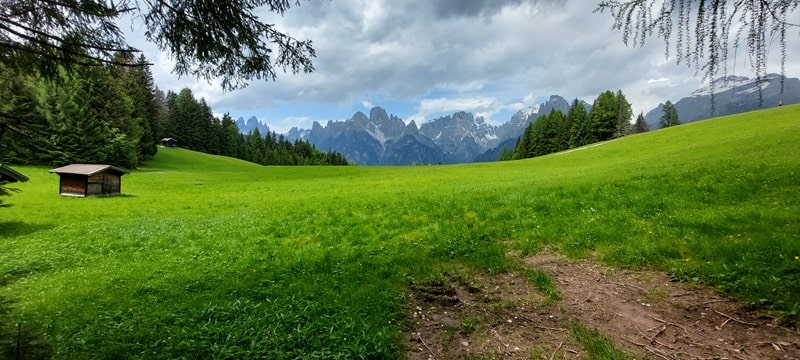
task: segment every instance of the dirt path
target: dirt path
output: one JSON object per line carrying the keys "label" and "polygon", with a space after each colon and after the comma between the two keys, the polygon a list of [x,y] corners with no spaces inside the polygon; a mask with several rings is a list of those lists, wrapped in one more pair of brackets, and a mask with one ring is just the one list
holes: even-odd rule
{"label": "dirt path", "polygon": [[742,308],[736,301],[718,295],[711,289],[671,282],[666,274],[656,272],[617,270],[589,261],[570,261],[550,252],[524,259],[525,264],[548,273],[556,282],[563,297],[562,301],[551,304],[520,274],[484,275],[468,279],[457,276],[447,277],[444,282],[415,285],[409,297],[409,311],[414,321],[414,329],[406,336],[410,359],[458,359],[472,356],[503,359],[585,359],[587,354],[570,329],[576,322],[595,330],[613,341],[617,347],[633,355],[655,359],[800,359],[800,332],[775,325],[774,319]]}

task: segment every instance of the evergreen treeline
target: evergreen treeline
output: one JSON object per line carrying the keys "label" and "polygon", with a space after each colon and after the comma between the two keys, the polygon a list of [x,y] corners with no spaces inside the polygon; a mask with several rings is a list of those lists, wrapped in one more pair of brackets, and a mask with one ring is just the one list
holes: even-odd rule
{"label": "evergreen treeline", "polygon": [[165,97],[167,115],[162,127],[162,139],[167,137],[175,139],[180,147],[208,153],[233,157],[264,165],[348,165],[347,160],[342,154],[334,151],[323,152],[318,150],[306,140],[288,141],[284,136],[271,132],[262,136],[257,128],[245,136],[241,134],[234,121],[227,113],[220,119],[214,117],[210,109],[203,99],[197,100],[189,89],[183,89],[178,93],[168,92]]}
{"label": "evergreen treeline", "polygon": [[514,150],[504,151],[501,155],[501,160],[522,159],[540,156],[624,136],[632,132],[630,121],[632,114],[631,105],[627,100],[622,92],[605,91],[599,95],[588,112],[583,104],[575,98],[566,115],[558,110],[554,110],[547,114],[541,116],[536,120],[528,125],[523,134],[518,140]]}
{"label": "evergreen treeline", "polygon": [[156,151],[159,112],[155,101],[152,75],[143,56],[135,59],[129,54],[122,54],[115,59],[115,65],[87,67],[68,73],[61,71],[58,79],[45,81],[33,76],[17,73],[0,64],[0,162],[60,165],[68,163],[108,163],[126,167],[133,167],[154,156]]}
{"label": "evergreen treeline", "polygon": [[306,141],[291,142],[273,133],[263,137],[257,132],[244,137],[228,114],[220,120],[213,116],[211,109],[202,99],[198,101],[188,89],[165,94],[156,88],[146,59],[142,56],[136,59],[128,54],[121,54],[115,60],[114,65],[84,67],[69,73],[62,71],[57,81],[45,80],[29,75],[20,74],[0,65],[0,163],[33,164],[58,166],[70,163],[107,163],[132,169],[154,156],[161,138],[171,137],[178,141],[178,146],[208,153],[230,156],[266,165],[347,165],[347,160],[338,152],[322,152]]}

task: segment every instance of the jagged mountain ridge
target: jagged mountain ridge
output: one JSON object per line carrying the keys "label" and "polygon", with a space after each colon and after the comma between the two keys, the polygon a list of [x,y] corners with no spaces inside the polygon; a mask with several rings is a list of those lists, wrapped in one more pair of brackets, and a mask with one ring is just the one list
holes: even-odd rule
{"label": "jagged mountain ridge", "polygon": [[391,115],[378,106],[371,109],[369,116],[361,112],[356,112],[350,119],[343,121],[328,121],[324,126],[318,122],[313,123],[311,130],[292,128],[286,135],[289,140],[307,139],[319,149],[339,151],[350,161],[363,165],[449,164],[472,162],[479,158],[492,157],[484,153],[490,151],[501,152],[496,147],[520,136],[528,124],[540,116],[554,109],[566,112],[570,104],[561,96],[554,95],[546,102],[518,111],[510,121],[498,126],[491,125],[481,117],[475,117],[472,113],[460,111],[428,121],[419,126],[413,121],[406,125],[401,118]]}
{"label": "jagged mountain ridge", "polygon": [[268,125],[260,122],[254,115],[246,120],[240,116],[234,123],[242,134],[247,134],[251,133],[254,129],[258,128],[261,135],[263,137],[270,133],[270,129]]}
{"label": "jagged mountain ridge", "polygon": [[485,122],[482,117],[474,117],[471,113],[460,111],[450,116],[445,116],[423,123],[419,129],[420,134],[432,140],[435,145],[443,152],[443,163],[463,163],[473,161],[475,157],[493,145],[496,139],[494,128]]}
{"label": "jagged mountain ridge", "polygon": [[[680,122],[685,123],[776,106],[780,103],[788,104],[800,103],[800,79],[794,78],[785,78],[778,74],[768,74],[760,85],[755,79],[739,76],[731,76],[718,78],[714,82],[713,109],[712,113],[712,89],[710,85],[696,90],[689,96],[681,99],[674,103]],[[660,128],[660,119],[663,115],[663,103],[645,114],[645,120],[651,130]],[[781,78],[784,78],[783,91],[781,91]],[[762,91],[759,95],[759,85]]]}

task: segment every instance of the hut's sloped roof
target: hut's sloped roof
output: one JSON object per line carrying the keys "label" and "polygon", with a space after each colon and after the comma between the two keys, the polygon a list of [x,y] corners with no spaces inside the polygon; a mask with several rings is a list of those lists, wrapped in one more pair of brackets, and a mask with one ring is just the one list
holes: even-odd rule
{"label": "hut's sloped roof", "polygon": [[14,170],[7,166],[0,164],[0,181],[11,182],[25,182],[29,180],[28,177]]}
{"label": "hut's sloped roof", "polygon": [[50,170],[51,173],[64,174],[70,174],[91,176],[104,171],[108,171],[115,172],[121,175],[126,173],[126,171],[120,168],[111,165],[99,164],[72,164],[66,166]]}

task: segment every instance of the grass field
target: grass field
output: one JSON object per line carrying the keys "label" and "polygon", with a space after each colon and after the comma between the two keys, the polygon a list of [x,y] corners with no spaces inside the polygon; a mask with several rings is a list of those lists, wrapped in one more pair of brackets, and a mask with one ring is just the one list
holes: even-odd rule
{"label": "grass field", "polygon": [[403,356],[400,334],[408,325],[403,307],[405,291],[410,283],[434,280],[451,271],[506,272],[518,265],[510,254],[526,255],[547,247],[574,257],[594,257],[619,267],[664,269],[677,280],[710,284],[758,308],[770,310],[790,323],[800,323],[800,142],[800,106],[788,106],[635,135],[589,148],[522,161],[446,166],[388,167],[269,167],[177,149],[161,149],[154,160],[123,178],[123,197],[63,198],[57,194],[58,177],[39,167],[14,166],[32,180],[17,186],[23,191],[3,201],[15,206],[0,210],[0,301],[0,350],[45,354],[54,358],[389,358]]}

